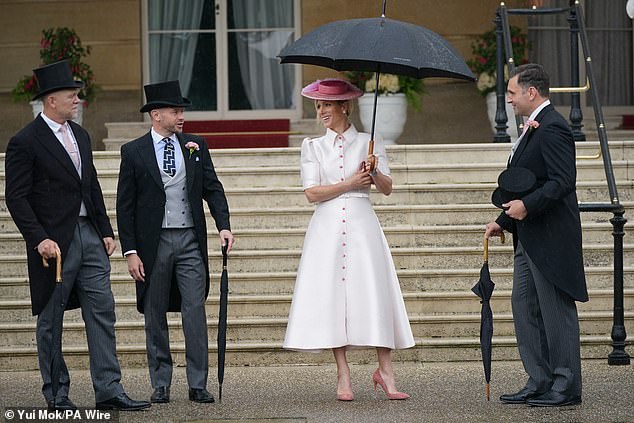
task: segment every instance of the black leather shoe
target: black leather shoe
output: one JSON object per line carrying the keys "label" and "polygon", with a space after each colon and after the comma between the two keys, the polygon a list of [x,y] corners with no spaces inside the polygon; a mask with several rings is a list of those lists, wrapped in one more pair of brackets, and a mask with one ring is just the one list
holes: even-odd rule
{"label": "black leather shoe", "polygon": [[134,411],[146,409],[152,405],[146,401],[139,401],[130,399],[126,393],[124,392],[115,397],[108,400],[107,401],[97,402],[95,408],[99,410],[111,410]]}
{"label": "black leather shoe", "polygon": [[154,390],[154,391],[150,399],[152,404],[153,403],[169,403],[170,399],[170,388],[168,387],[159,387]]}
{"label": "black leather shoe", "polygon": [[199,403],[211,403],[215,402],[214,398],[205,388],[201,389],[189,388],[189,400]]}
{"label": "black leather shoe", "polygon": [[62,410],[71,410],[73,411],[78,409],[73,402],[66,396],[55,399],[52,399],[47,402],[48,408],[49,411]]}
{"label": "black leather shoe", "polygon": [[581,396],[571,396],[567,395],[551,390],[537,397],[531,399],[527,401],[528,406],[545,407],[552,407],[574,405],[581,404],[582,401]]}
{"label": "black leather shoe", "polygon": [[536,392],[529,389],[525,387],[518,392],[513,394],[504,394],[500,396],[500,401],[509,404],[523,404],[527,402],[527,400],[537,397],[541,395],[541,393]]}

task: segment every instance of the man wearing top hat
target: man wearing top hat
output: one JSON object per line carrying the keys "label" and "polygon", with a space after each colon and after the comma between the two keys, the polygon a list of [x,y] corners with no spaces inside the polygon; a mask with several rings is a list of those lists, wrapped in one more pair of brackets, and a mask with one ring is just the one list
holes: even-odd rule
{"label": "man wearing top hat", "polygon": [[184,108],[190,105],[190,101],[182,97],[178,80],[145,85],[146,103],[139,112],[150,114],[152,129],[145,135],[122,146],[120,170],[117,193],[117,221],[123,251],[128,263],[129,272],[136,282],[138,310],[144,314],[149,372],[153,389],[151,401],[155,403],[169,403],[172,367],[166,311],[181,311],[185,341],[187,376],[190,400],[202,403],[214,402],[214,398],[206,389],[208,370],[208,339],[205,308],[205,303],[209,290],[209,277],[206,222],[202,200],[207,202],[220,236],[220,242],[230,250],[234,239],[230,230],[229,211],[223,187],[217,177],[206,143],[202,138],[182,132],[184,121]]}
{"label": "man wearing top hat", "polygon": [[499,179],[500,187],[493,196],[493,202],[504,209],[497,219],[486,226],[485,234],[486,238],[501,235],[504,229],[513,234],[515,253],[512,298],[512,309],[519,352],[528,378],[526,385],[518,393],[501,395],[501,402],[534,406],[559,406],[580,404],[582,391],[579,324],[575,301],[587,301],[588,297],[583,265],[581,225],[576,193],[575,145],[567,121],[554,109],[549,100],[549,76],[539,64],[527,64],[515,68],[510,75],[507,96],[517,115],[528,116],[524,132],[513,146],[508,168]]}
{"label": "man wearing top hat", "polygon": [[60,305],[52,296],[55,285],[55,270],[43,267],[43,260],[51,259],[61,252],[63,273],[62,295],[66,310],[81,307],[89,349],[91,374],[97,409],[139,410],[150,406],[149,402],[130,400],[120,382],[120,367],[116,355],[114,300],[110,284],[110,266],[108,256],[115,251],[113,231],[108,219],[101,190],[93,164],[90,138],[87,131],[71,120],[77,116],[78,94],[84,83],[74,81],[69,63],[61,61],[34,70],[40,92],[33,98],[43,101],[43,112],[11,139],[7,148],[5,161],[6,177],[6,203],[12,217],[26,242],[28,269],[33,314],[37,316],[36,337],[40,370],[43,380],[42,390],[50,409],[71,410],[77,409],[68,397],[70,385],[69,373],[62,356],[57,394],[53,396],[51,364],[53,333],[62,333],[61,319],[57,319],[60,327],[53,327],[54,315]]}

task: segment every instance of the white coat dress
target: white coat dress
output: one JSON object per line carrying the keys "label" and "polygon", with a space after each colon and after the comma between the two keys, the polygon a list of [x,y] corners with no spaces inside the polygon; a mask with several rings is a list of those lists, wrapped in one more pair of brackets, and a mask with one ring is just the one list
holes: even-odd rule
{"label": "white coat dress", "polygon": [[[415,345],[393,261],[388,244],[369,198],[369,188],[343,194],[333,199],[318,203],[307,229],[296,281],[284,344],[285,349],[314,352],[340,347],[356,348],[371,347],[385,347],[391,349],[404,349]],[[331,185],[350,177],[358,170],[361,162],[366,159],[369,135],[358,131],[352,125],[342,136],[329,129],[321,138],[304,139],[301,149],[301,176],[304,189],[320,185]],[[379,172],[391,176],[382,140],[377,140],[375,147]]]}

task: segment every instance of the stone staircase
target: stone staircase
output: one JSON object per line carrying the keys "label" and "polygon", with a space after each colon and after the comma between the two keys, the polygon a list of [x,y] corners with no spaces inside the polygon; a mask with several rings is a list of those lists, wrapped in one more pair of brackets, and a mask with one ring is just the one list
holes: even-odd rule
{"label": "stone staircase", "polygon": [[[390,197],[371,196],[391,247],[416,342],[416,348],[395,352],[395,360],[443,361],[480,359],[479,344],[480,301],[470,290],[477,280],[482,262],[483,226],[498,214],[489,201],[496,179],[508,156],[509,144],[389,146],[395,191]],[[305,354],[283,351],[281,347],[305,230],[313,210],[302,193],[299,174],[299,148],[293,147],[280,149],[214,150],[211,155],[227,192],[237,244],[229,259],[230,282],[227,365],[261,365],[332,362],[331,353]],[[31,317],[24,244],[6,209],[4,198],[4,156],[0,156],[0,345],[0,370],[36,369],[35,318]],[[583,213],[584,253],[591,301],[579,305],[583,358],[604,358],[611,351],[613,239],[609,213]],[[143,318],[135,309],[134,287],[119,249],[112,258],[112,287],[116,300],[118,353],[123,366],[146,366]],[[490,243],[490,266],[496,289],[491,303],[495,315],[493,359],[517,359],[510,305],[512,266],[512,244]],[[626,218],[634,211],[634,141],[613,141],[610,146],[621,202],[626,206]],[[581,202],[605,202],[609,198],[601,160],[578,160],[578,194]],[[78,310],[65,313],[64,348],[70,368],[88,367],[84,327]],[[111,219],[116,231],[115,201],[119,162],[118,151],[106,151],[93,154]],[[220,254],[216,233],[209,231],[212,286],[207,305],[212,366],[215,362]],[[634,244],[626,235],[624,250],[626,330],[631,335],[634,330]],[[172,349],[177,364],[184,364],[184,345],[179,314],[169,314]],[[578,155],[591,156],[599,150],[596,142],[578,143]],[[358,362],[374,361],[374,351],[366,350],[351,353],[351,360]],[[208,228],[215,228],[209,217]]]}

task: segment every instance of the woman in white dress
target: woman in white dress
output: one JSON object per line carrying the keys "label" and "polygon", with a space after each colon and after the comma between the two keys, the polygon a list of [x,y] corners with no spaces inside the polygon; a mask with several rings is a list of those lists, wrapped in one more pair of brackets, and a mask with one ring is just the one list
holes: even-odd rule
{"label": "woman in white dress", "polygon": [[[354,399],[346,351],[351,348],[376,348],[379,366],[372,376],[375,392],[378,383],[389,399],[405,399],[410,396],[396,389],[391,359],[391,350],[408,348],[415,345],[390,250],[369,198],[370,187],[373,183],[383,195],[391,195],[392,181],[383,143],[379,139],[375,146],[375,155],[367,157],[369,134],[358,132],[348,119],[352,100],[364,94],[349,82],[339,79],[325,79],[308,85],[302,91],[302,95],[315,101],[317,116],[326,128],[326,134],[319,138],[304,140],[301,149],[301,174],[304,191],[308,201],[317,205],[307,229],[294,292],[284,344],[285,349],[318,352],[324,349],[333,349],[338,373],[337,400],[350,401]],[[371,170],[370,161],[375,161],[375,169]]]}

